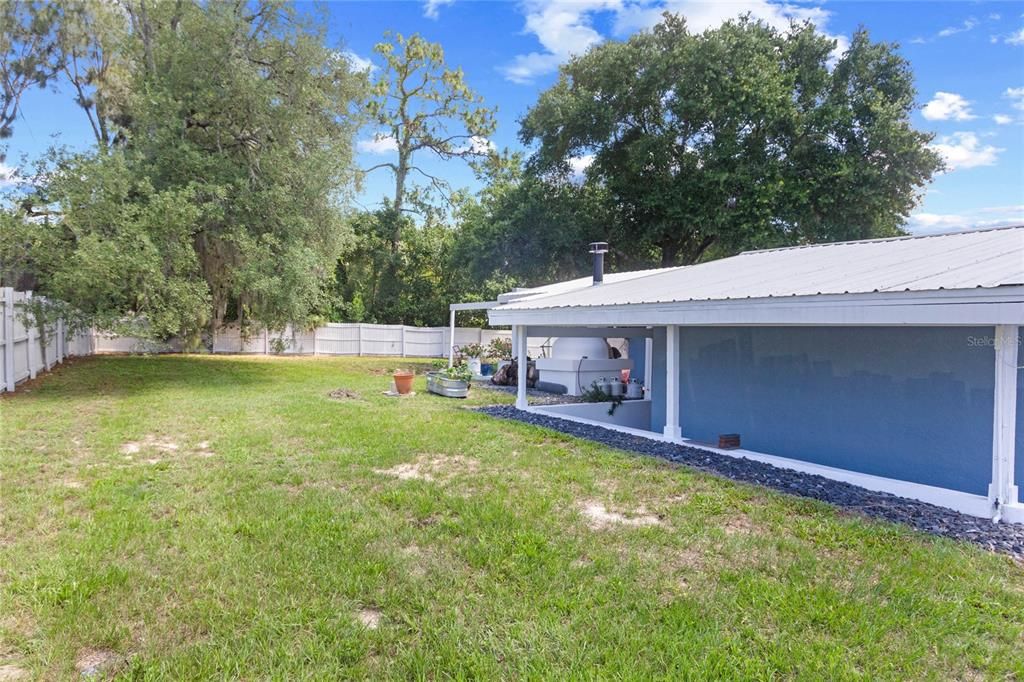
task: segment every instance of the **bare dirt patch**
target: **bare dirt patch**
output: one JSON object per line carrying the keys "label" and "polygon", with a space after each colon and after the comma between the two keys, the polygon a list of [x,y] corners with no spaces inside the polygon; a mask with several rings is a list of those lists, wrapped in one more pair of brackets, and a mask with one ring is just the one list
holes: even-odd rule
{"label": "bare dirt patch", "polygon": [[172,440],[159,438],[150,434],[140,441],[132,441],[122,444],[121,449],[121,453],[127,455],[136,454],[144,450],[161,452],[166,454],[175,452],[179,450],[179,445]]}
{"label": "bare dirt patch", "polygon": [[200,441],[196,446],[196,454],[201,457],[207,458],[215,456],[216,453],[212,451],[209,441]]}
{"label": "bare dirt patch", "polygon": [[126,662],[123,656],[109,649],[83,649],[76,658],[75,669],[83,676],[89,677],[96,676],[113,676]]}
{"label": "bare dirt patch", "polygon": [[394,477],[403,480],[423,480],[432,481],[433,477],[428,473],[421,470],[418,464],[414,463],[402,463],[388,469],[374,469],[375,473]]}
{"label": "bare dirt patch", "polygon": [[29,671],[14,665],[4,664],[0,666],[0,682],[13,682],[23,680],[29,680],[31,676]]}
{"label": "bare dirt patch", "polygon": [[406,480],[444,481],[461,474],[474,473],[480,468],[477,460],[459,455],[436,455],[424,454],[418,456],[414,462],[408,463],[402,463],[388,469],[374,469],[376,473]]}
{"label": "bare dirt patch", "polygon": [[353,390],[345,388],[338,388],[328,393],[329,397],[335,400],[344,401],[348,400],[361,401],[363,397],[359,393]]}
{"label": "bare dirt patch", "polygon": [[592,529],[599,530],[617,526],[626,526],[637,527],[661,525],[661,520],[656,516],[648,513],[642,507],[635,510],[628,515],[617,511],[609,510],[604,504],[594,501],[584,501],[581,505],[582,514],[587,518],[588,524]]}
{"label": "bare dirt patch", "polygon": [[369,607],[358,610],[357,618],[362,625],[366,628],[372,630],[379,628],[383,617],[382,612],[378,609]]}
{"label": "bare dirt patch", "polygon": [[727,535],[746,535],[754,533],[758,530],[756,524],[744,513],[739,513],[729,518],[724,524],[722,528]]}

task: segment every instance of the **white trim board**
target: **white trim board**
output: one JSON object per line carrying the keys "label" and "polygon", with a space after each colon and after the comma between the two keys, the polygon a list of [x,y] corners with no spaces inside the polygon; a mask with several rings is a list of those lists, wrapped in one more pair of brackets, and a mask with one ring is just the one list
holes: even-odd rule
{"label": "white trim board", "polygon": [[807,326],[888,326],[911,325],[936,326],[988,326],[998,324],[1024,325],[1024,286],[1009,286],[995,289],[804,296],[777,298],[637,303],[553,308],[542,308],[540,300],[531,307],[517,308],[512,304],[491,309],[488,314],[490,324],[565,325],[601,324],[622,326],[675,324],[682,325],[763,326],[784,325]]}
{"label": "white trim board", "polygon": [[[833,480],[849,483],[876,492],[884,492],[955,510],[962,513],[982,518],[992,518],[992,503],[986,496],[852,471],[744,449],[725,450],[684,438],[677,440],[650,431],[614,425],[594,420],[573,417],[549,411],[542,406],[527,407],[525,411],[546,416],[600,427],[661,442],[671,442],[696,449],[737,458],[745,458],[769,464],[779,468],[817,475]],[[1016,503],[1004,506],[1001,519],[1008,522],[1024,523],[1024,504]]]}

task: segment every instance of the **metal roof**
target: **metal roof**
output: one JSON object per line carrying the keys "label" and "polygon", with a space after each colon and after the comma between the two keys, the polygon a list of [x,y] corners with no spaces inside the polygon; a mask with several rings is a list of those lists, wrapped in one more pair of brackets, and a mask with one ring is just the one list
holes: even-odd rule
{"label": "metal roof", "polygon": [[527,310],[696,301],[717,301],[825,295],[975,289],[1024,284],[1024,226],[926,236],[903,237],[801,246],[750,252],[701,264],[667,269],[605,275],[605,284],[592,286],[588,277],[539,288],[524,298],[510,296],[499,310]]}
{"label": "metal roof", "polygon": [[[552,283],[536,287],[516,289],[498,296],[498,303],[506,303],[517,302],[538,297],[566,293],[586,289],[593,286],[592,275],[575,279]],[[621,282],[658,273],[662,273],[678,268],[662,268],[618,273],[605,273],[604,278],[605,285]]]}

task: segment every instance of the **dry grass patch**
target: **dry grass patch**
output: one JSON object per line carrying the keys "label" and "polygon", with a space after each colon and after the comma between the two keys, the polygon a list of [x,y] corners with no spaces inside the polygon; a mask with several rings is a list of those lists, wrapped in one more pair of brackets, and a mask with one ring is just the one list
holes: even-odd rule
{"label": "dry grass patch", "polygon": [[374,469],[375,473],[396,478],[400,480],[419,480],[444,482],[461,475],[476,473],[479,469],[480,464],[477,460],[459,455],[444,455],[420,454],[414,462],[402,463],[388,469]]}
{"label": "dry grass patch", "polygon": [[30,671],[11,664],[2,664],[0,667],[0,682],[14,682],[24,680],[29,680],[31,677]]}
{"label": "dry grass patch", "polygon": [[383,614],[379,609],[371,607],[367,607],[360,609],[357,613],[357,619],[363,627],[370,630],[374,630],[380,627],[381,622],[383,618]]}
{"label": "dry grass patch", "polygon": [[588,521],[588,525],[595,530],[601,530],[617,526],[623,526],[638,527],[662,525],[660,517],[648,513],[642,506],[627,514],[607,509],[604,504],[594,501],[582,501],[581,506],[581,512]]}
{"label": "dry grass patch", "polygon": [[82,677],[112,677],[128,663],[125,658],[116,652],[109,649],[84,649],[79,652],[75,662],[75,669]]}

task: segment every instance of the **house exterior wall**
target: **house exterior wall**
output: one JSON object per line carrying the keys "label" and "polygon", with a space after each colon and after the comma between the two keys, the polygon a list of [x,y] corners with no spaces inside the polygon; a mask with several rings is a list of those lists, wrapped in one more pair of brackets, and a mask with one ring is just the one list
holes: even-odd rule
{"label": "house exterior wall", "polygon": [[632,337],[628,339],[628,358],[634,361],[634,365],[631,371],[631,378],[638,378],[642,380],[645,376],[646,358],[646,339],[642,337]]}
{"label": "house exterior wall", "polygon": [[1016,485],[1018,486],[1021,499],[1024,503],[1024,327],[1019,328],[1018,362],[1017,391],[1017,413],[1015,441],[1016,460],[1014,472]]}
{"label": "house exterior wall", "polygon": [[[993,328],[906,327],[686,327],[681,329],[680,370],[680,417],[684,438],[715,443],[720,433],[740,433],[744,449],[870,474],[985,495],[991,480],[994,369]],[[654,391],[651,429],[660,432],[664,425],[664,333],[654,338]],[[1024,486],[1024,417],[1018,414],[1016,479]],[[1024,389],[1018,386],[1018,402],[1024,398]]]}

